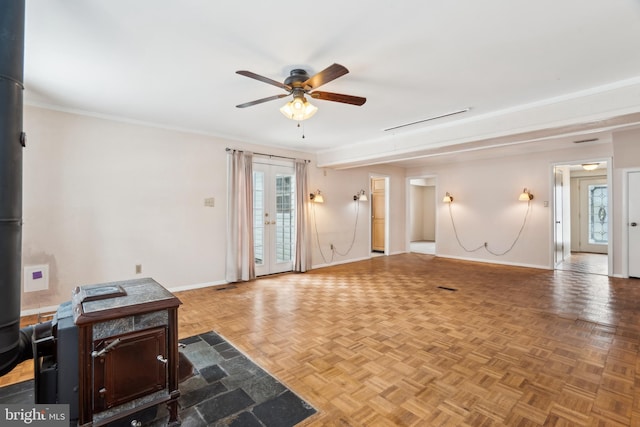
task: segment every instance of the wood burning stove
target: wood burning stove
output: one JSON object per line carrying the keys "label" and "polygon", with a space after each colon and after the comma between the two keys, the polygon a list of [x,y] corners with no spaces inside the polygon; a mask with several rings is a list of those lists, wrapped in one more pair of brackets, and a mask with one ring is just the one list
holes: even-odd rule
{"label": "wood burning stove", "polygon": [[[165,402],[169,410],[169,423],[177,423],[178,371],[177,312],[181,301],[151,278],[77,287],[71,301],[61,305],[54,319],[50,337],[35,339],[36,357],[36,396],[40,403],[70,403],[71,418],[77,418],[79,426],[100,426],[112,424],[140,425],[140,414]],[[69,349],[77,349],[75,358],[69,354]]]}

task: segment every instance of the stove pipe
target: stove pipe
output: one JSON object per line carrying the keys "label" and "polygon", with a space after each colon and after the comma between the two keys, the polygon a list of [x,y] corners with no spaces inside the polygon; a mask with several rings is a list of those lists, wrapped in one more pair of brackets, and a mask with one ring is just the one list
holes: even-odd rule
{"label": "stove pipe", "polygon": [[31,338],[28,330],[20,331],[21,261],[22,191],[22,162],[23,134],[22,130],[25,6],[25,0],[1,0],[0,5],[0,375],[10,372],[19,362],[32,358]]}

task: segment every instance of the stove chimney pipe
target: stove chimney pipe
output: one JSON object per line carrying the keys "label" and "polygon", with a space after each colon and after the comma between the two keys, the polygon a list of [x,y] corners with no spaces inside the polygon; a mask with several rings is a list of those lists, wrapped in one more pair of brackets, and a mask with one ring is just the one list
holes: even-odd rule
{"label": "stove chimney pipe", "polygon": [[25,24],[25,0],[1,0],[0,5],[0,376],[10,371],[20,362],[32,358],[31,337],[27,336],[28,332],[20,331],[21,261],[22,191],[22,152],[24,141],[22,129],[23,107],[24,32]]}

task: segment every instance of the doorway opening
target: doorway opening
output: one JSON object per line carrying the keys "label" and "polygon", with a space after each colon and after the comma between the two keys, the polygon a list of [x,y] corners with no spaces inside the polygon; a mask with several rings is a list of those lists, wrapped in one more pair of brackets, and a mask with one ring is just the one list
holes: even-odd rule
{"label": "doorway opening", "polygon": [[389,189],[390,180],[388,176],[370,176],[371,213],[370,232],[370,248],[372,256],[383,255],[389,255]]}
{"label": "doorway opening", "polygon": [[610,251],[611,247],[611,224],[610,161],[604,160],[587,162],[573,162],[553,166],[553,198],[554,202],[553,219],[554,240],[553,260],[554,268],[558,270],[568,270],[592,274],[609,275],[611,271]]}
{"label": "doorway opening", "polygon": [[436,181],[435,177],[422,177],[409,179],[408,200],[409,198],[408,211],[408,230],[409,250],[410,252],[435,255],[436,227]]}

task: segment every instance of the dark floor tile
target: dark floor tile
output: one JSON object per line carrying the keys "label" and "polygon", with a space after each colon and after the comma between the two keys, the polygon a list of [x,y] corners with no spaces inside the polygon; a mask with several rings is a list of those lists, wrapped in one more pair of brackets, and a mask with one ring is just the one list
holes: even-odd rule
{"label": "dark floor tile", "polygon": [[210,332],[203,334],[199,335],[200,338],[205,341],[211,346],[222,343],[226,342],[224,339],[214,332]]}
{"label": "dark floor tile", "polygon": [[236,349],[228,343],[224,342],[213,346],[216,351],[225,359],[229,359],[233,358],[237,356],[241,356],[242,354]]}
{"label": "dark floor tile", "polygon": [[264,427],[251,412],[242,412],[238,414],[224,419],[215,423],[212,427]]}
{"label": "dark floor tile", "polygon": [[10,385],[2,388],[0,394],[0,403],[5,404],[17,404],[27,402],[34,402],[34,380],[30,380]]}
{"label": "dark floor tile", "polygon": [[239,356],[234,358],[220,361],[219,365],[231,376],[239,376],[244,377],[257,376],[261,376],[266,375],[266,372],[259,367],[254,363],[247,358],[243,356]]}
{"label": "dark floor tile", "polygon": [[229,390],[220,382],[215,382],[193,390],[183,394],[179,397],[179,403],[181,408],[187,408],[218,395],[221,395]]}
{"label": "dark floor tile", "polygon": [[226,417],[243,410],[255,402],[241,389],[237,389],[206,400],[195,406],[206,422],[213,423]]}
{"label": "dark floor tile", "polygon": [[241,388],[258,404],[259,404],[276,397],[287,389],[279,382],[269,375],[266,375],[258,378],[253,377],[245,381],[241,384]]}
{"label": "dark floor tile", "polygon": [[181,422],[180,427],[204,427],[208,426],[208,423],[204,421],[198,411],[193,407],[179,413]]}
{"label": "dark floor tile", "polygon": [[316,412],[312,407],[290,391],[287,391],[276,398],[263,403],[255,407],[252,412],[266,427],[288,427],[293,426]]}
{"label": "dark floor tile", "polygon": [[193,336],[179,340],[179,343],[186,345],[192,344],[202,340],[200,338],[198,335],[194,335],[196,336]]}
{"label": "dark floor tile", "polygon": [[231,374],[224,378],[220,380],[228,389],[233,389],[240,388],[244,386],[249,382],[268,376],[263,370],[259,370],[259,371],[252,373],[245,371],[236,372],[235,374]]}
{"label": "dark floor tile", "polygon": [[214,365],[204,368],[200,369],[199,374],[209,383],[211,383],[219,380],[227,376],[227,373],[221,369],[219,365]]}
{"label": "dark floor tile", "polygon": [[206,367],[219,363],[225,359],[212,347],[204,341],[200,341],[189,345],[185,348],[181,350],[187,357],[195,368],[199,370]]}

